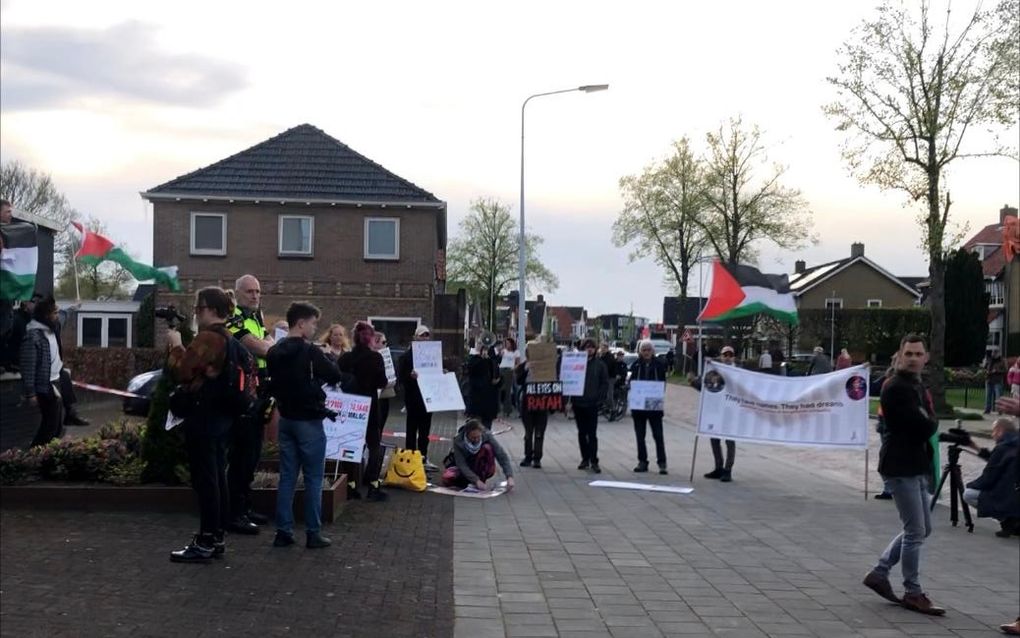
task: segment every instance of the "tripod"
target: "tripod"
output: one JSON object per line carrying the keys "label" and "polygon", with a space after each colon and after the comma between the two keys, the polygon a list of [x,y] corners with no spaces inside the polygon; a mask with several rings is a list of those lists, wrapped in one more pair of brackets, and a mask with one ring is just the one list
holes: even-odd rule
{"label": "tripod", "polygon": [[959,510],[962,505],[965,524],[971,534],[974,528],[969,505],[963,500],[964,486],[959,460],[961,449],[960,445],[950,445],[948,449],[948,461],[944,469],[940,482],[932,500],[931,509],[933,511],[937,503],[940,494],[947,478],[950,479],[950,503],[951,507],[950,518],[952,525],[957,527],[959,519]]}

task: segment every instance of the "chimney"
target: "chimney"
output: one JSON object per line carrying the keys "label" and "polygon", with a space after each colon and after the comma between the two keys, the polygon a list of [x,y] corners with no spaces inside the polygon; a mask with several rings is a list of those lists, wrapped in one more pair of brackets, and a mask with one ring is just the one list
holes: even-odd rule
{"label": "chimney", "polygon": [[855,242],[851,244],[851,258],[863,257],[865,253],[865,245],[860,242]]}
{"label": "chimney", "polygon": [[1010,207],[1007,203],[1000,211],[1000,225],[1005,225],[1005,217],[1010,216],[1018,217],[1018,209],[1015,207]]}
{"label": "chimney", "polygon": [[795,274],[800,274],[806,272],[806,262],[803,260],[796,260],[795,263]]}
{"label": "chimney", "polygon": [[538,294],[536,303],[544,303],[544,297],[542,294]]}

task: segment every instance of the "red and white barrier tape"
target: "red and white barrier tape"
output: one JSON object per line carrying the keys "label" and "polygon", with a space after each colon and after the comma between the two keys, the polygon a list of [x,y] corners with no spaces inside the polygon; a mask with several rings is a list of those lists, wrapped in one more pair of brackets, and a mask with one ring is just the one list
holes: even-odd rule
{"label": "red and white barrier tape", "polygon": [[[432,434],[427,437],[430,442],[452,442],[453,439]],[[512,430],[512,425],[508,425],[501,429],[490,431],[494,435],[502,434]],[[405,436],[405,433],[400,433],[392,431],[384,431],[382,436],[395,437],[401,437]]]}
{"label": "red and white barrier tape", "polygon": [[84,389],[129,398],[145,398],[143,395],[114,389],[92,384],[89,384],[77,381],[72,381],[74,386]]}

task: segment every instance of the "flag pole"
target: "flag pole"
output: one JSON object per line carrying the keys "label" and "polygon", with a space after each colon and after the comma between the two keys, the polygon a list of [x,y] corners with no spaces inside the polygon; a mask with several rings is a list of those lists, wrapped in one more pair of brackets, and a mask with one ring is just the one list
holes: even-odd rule
{"label": "flag pole", "polygon": [[[75,283],[75,298],[76,302],[81,302],[80,293],[79,276],[77,266],[77,260],[76,253],[72,253],[70,257],[72,264],[73,271]],[[81,241],[79,238],[79,249],[80,247]]]}

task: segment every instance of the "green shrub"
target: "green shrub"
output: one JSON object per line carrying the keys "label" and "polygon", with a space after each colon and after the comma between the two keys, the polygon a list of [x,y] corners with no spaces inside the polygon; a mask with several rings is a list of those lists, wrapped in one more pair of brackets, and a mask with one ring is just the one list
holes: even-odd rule
{"label": "green shrub", "polygon": [[169,395],[173,386],[172,376],[168,368],[164,368],[163,374],[152,396],[149,415],[141,440],[141,457],[146,464],[142,477],[143,482],[156,482],[171,485],[186,484],[181,475],[187,476],[187,457],[179,426],[169,431],[164,428],[168,410]]}
{"label": "green shrub", "polygon": [[38,479],[39,469],[39,457],[30,450],[26,451],[15,447],[0,453],[0,485],[12,485],[24,483]]}

